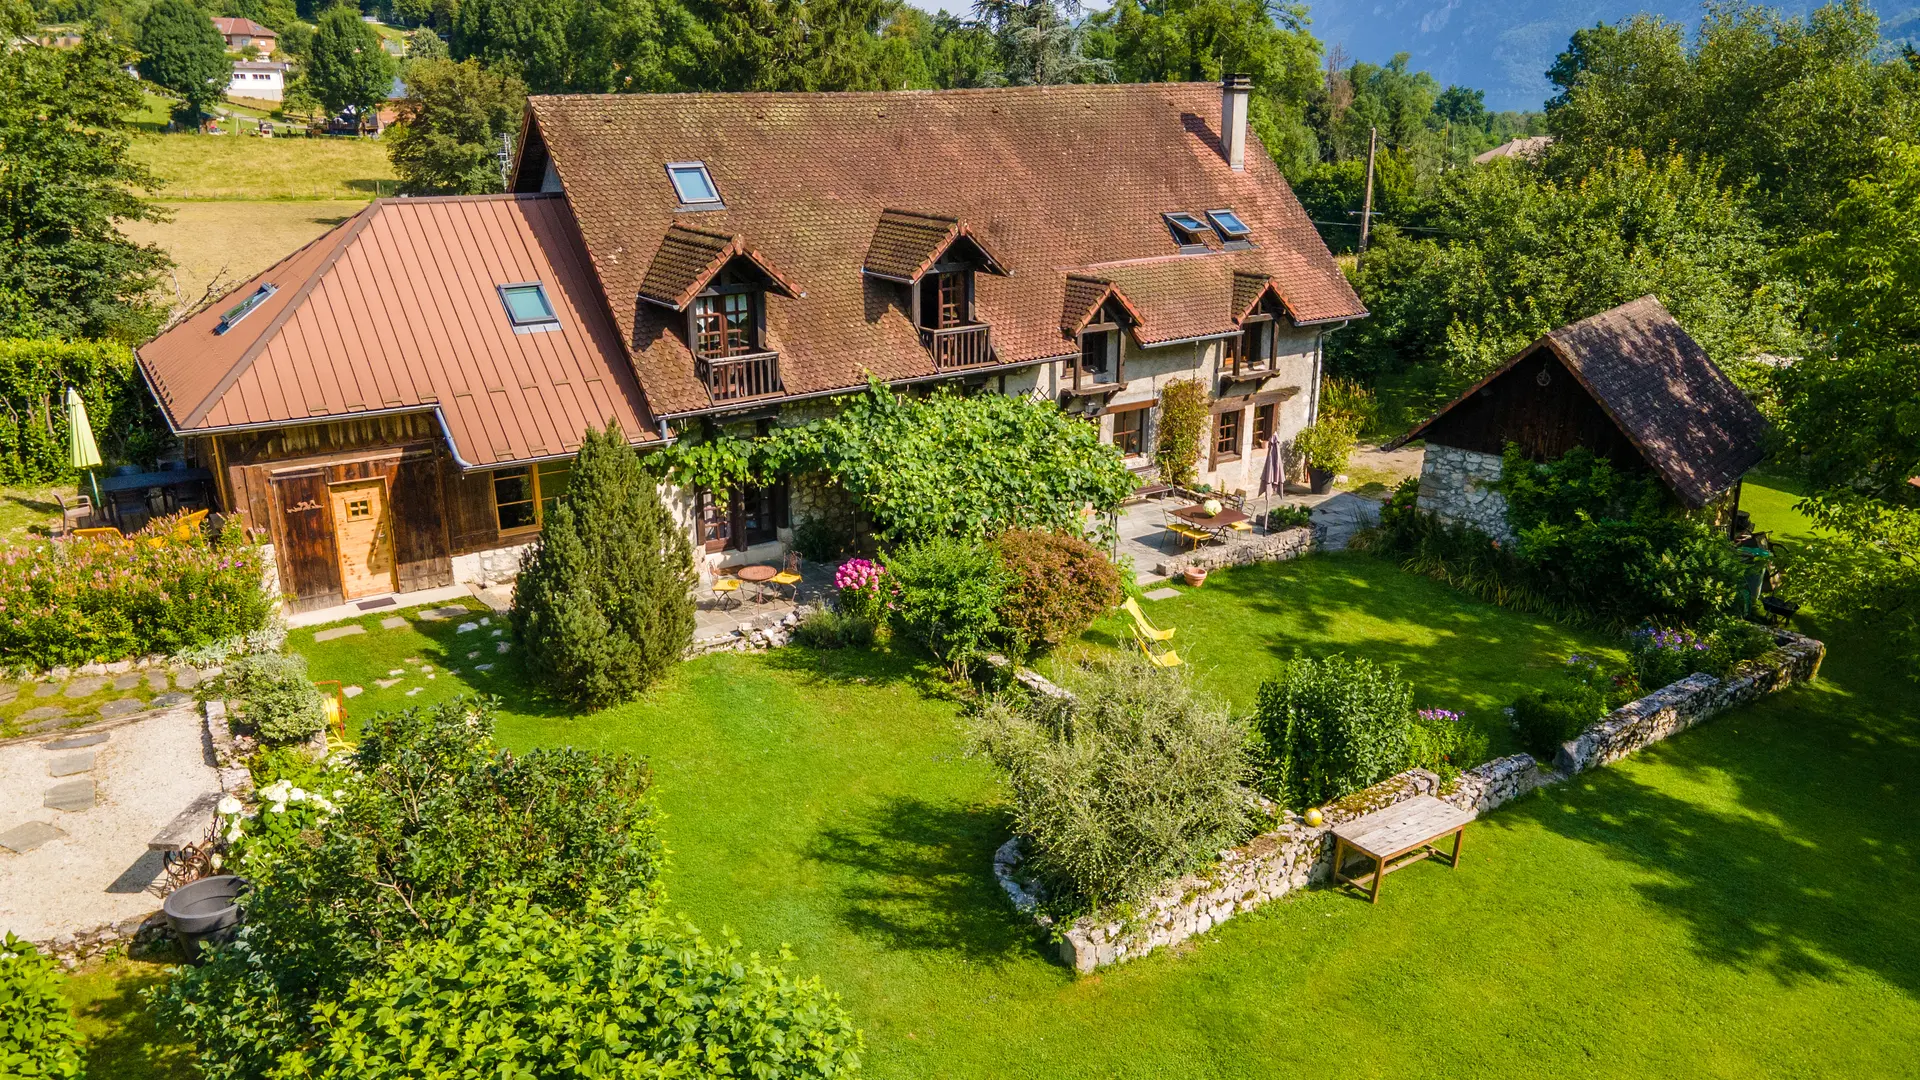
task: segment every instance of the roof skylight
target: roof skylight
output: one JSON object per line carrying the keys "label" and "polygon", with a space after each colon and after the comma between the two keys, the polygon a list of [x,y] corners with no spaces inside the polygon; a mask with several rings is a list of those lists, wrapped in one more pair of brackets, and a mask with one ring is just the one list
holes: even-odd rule
{"label": "roof skylight", "polygon": [[532,332],[558,328],[559,320],[541,282],[499,285],[498,291],[509,318],[516,332]]}
{"label": "roof skylight", "polygon": [[666,168],[677,198],[684,208],[721,209],[721,198],[708,170],[702,161],[667,163]]}
{"label": "roof skylight", "polygon": [[1217,231],[1227,240],[1244,240],[1250,236],[1251,230],[1232,209],[1217,209],[1207,211],[1207,215]]}
{"label": "roof skylight", "polygon": [[238,304],[224,312],[214,331],[216,335],[224,334],[240,322],[258,306],[277,292],[277,286],[268,283],[262,285],[252,294]]}
{"label": "roof skylight", "polygon": [[1201,253],[1209,250],[1204,237],[1212,230],[1197,215],[1183,211],[1163,213],[1163,217],[1182,253]]}

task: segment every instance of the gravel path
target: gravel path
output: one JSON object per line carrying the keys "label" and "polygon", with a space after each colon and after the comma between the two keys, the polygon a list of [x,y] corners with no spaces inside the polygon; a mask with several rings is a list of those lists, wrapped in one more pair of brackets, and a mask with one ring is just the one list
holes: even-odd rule
{"label": "gravel path", "polygon": [[65,731],[0,747],[0,931],[42,942],[155,911],[160,899],[149,888],[161,871],[160,855],[147,850],[147,842],[194,800],[219,791],[218,777],[207,755],[202,719],[189,703],[128,723]]}

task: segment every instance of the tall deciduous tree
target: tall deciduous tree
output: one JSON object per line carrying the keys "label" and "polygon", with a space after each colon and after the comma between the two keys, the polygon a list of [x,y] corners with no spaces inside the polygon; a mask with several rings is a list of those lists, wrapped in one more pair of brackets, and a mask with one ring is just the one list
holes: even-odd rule
{"label": "tall deciduous tree", "polygon": [[395,73],[395,61],[383,50],[377,32],[360,18],[355,7],[333,7],[319,18],[310,50],[305,77],[312,94],[330,114],[351,108],[359,118],[366,116],[387,98]]}
{"label": "tall deciduous tree", "polygon": [[216,102],[231,79],[231,64],[226,55],[224,39],[213,25],[209,13],[188,0],[159,0],[147,12],[138,29],[139,73],[145,78],[183,97],[196,118]]}
{"label": "tall deciduous tree", "polygon": [[635,698],[677,662],[690,642],[694,626],[691,543],[661,501],[657,488],[618,429],[588,430],[565,491],[546,515],[540,540],[519,574],[510,624],[529,670],[556,696],[582,707],[599,707]]}
{"label": "tall deciduous tree", "polygon": [[1113,76],[1113,62],[1089,54],[1085,48],[1086,30],[1082,23],[1080,0],[975,0],[974,15],[995,40],[999,80],[1012,85],[1037,85],[1109,81]]}
{"label": "tall deciduous tree", "polygon": [[817,91],[895,89],[904,84],[905,73],[897,63],[889,63],[887,43],[878,32],[899,8],[899,0],[712,0],[715,52],[706,84],[722,90]]}
{"label": "tall deciduous tree", "polygon": [[[149,336],[162,315],[153,290],[170,262],[158,248],[132,243],[115,227],[120,221],[156,219],[157,211],[136,193],[159,183],[130,153],[132,126],[123,118],[139,104],[139,85],[122,71],[135,54],[98,33],[89,32],[79,47],[66,50],[29,46],[0,50],[0,335],[94,337],[133,342]],[[8,36],[27,33],[33,24],[23,4],[0,8]]]}
{"label": "tall deciduous tree", "polygon": [[505,190],[497,158],[502,134],[517,131],[527,93],[517,76],[491,71],[472,59],[457,63],[446,59],[411,60],[406,67],[407,97],[399,104],[400,122],[388,135],[389,154],[406,194],[477,194]]}
{"label": "tall deciduous tree", "polygon": [[701,62],[711,51],[711,33],[677,0],[462,0],[452,15],[451,52],[455,59],[476,58],[492,67],[516,73],[533,93],[665,92],[699,86],[707,74]]}

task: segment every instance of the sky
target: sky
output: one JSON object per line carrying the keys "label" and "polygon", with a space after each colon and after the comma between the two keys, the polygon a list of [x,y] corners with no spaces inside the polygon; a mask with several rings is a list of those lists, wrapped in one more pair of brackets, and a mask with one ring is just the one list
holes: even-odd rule
{"label": "sky", "polygon": [[[1532,0],[1500,2],[1489,0],[1326,0],[1308,5],[1312,32],[1330,47],[1339,43],[1351,58],[1381,64],[1402,50],[1411,54],[1412,67],[1430,71],[1443,85],[1459,84],[1485,90],[1489,109],[1539,109],[1551,91],[1544,74],[1575,29],[1601,22],[1615,22],[1643,9],[1675,21],[1695,22],[1701,9],[1698,3],[1622,0]],[[1884,0],[1876,5],[1889,37],[1920,41],[1920,0]],[[929,11],[970,9],[970,0],[908,0]],[[1772,5],[1794,15],[1818,6],[1813,0],[1771,0]],[[1101,9],[1111,0],[1082,0],[1089,10]]]}

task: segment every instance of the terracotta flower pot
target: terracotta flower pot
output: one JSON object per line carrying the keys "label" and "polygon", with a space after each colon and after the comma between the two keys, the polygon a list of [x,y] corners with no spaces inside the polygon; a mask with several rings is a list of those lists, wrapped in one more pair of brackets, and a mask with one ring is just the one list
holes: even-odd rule
{"label": "terracotta flower pot", "polygon": [[1183,576],[1187,585],[1191,587],[1199,587],[1204,584],[1208,573],[1206,569],[1188,568],[1183,571]]}

